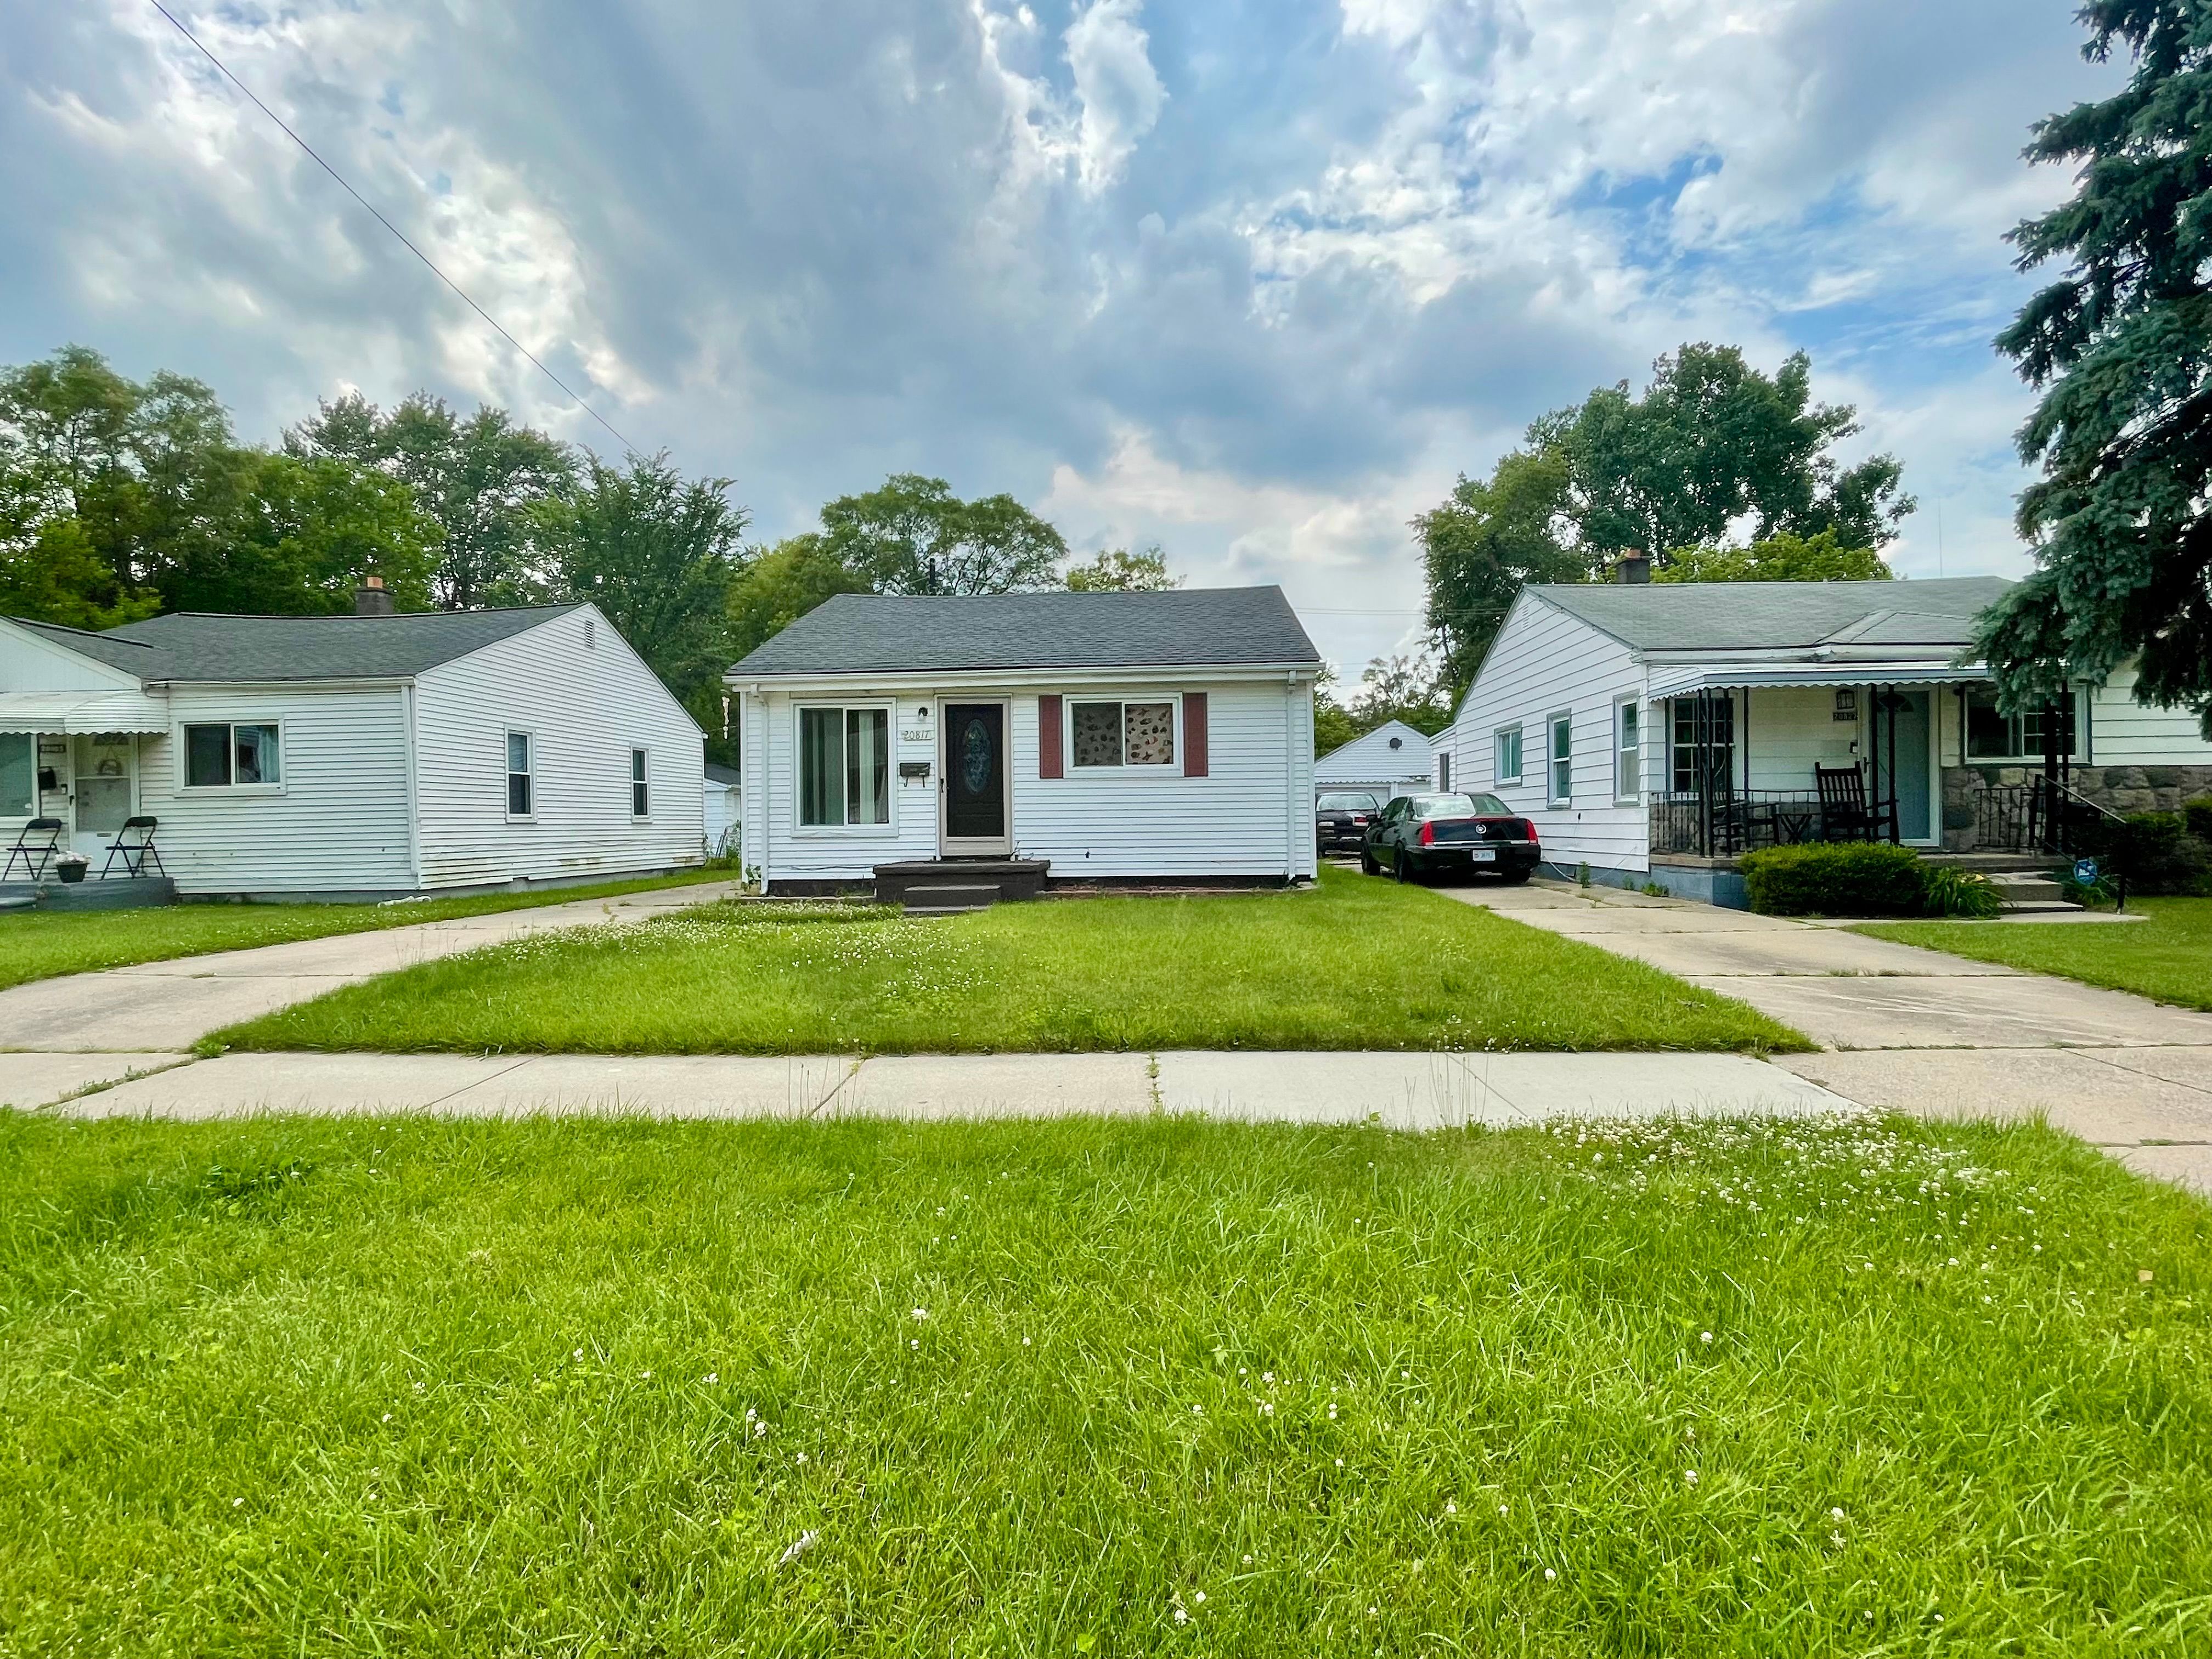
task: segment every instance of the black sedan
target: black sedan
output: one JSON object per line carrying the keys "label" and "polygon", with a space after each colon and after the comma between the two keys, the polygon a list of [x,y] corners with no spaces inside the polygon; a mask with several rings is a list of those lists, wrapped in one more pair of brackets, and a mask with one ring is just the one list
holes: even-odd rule
{"label": "black sedan", "polygon": [[1317,799],[1316,815],[1317,848],[1323,854],[1340,848],[1358,849],[1363,846],[1369,824],[1380,815],[1380,805],[1374,794],[1364,792],[1327,792]]}
{"label": "black sedan", "polygon": [[1431,874],[1494,874],[1510,883],[1525,882],[1542,859],[1536,827],[1492,794],[1437,793],[1395,798],[1368,828],[1361,854],[1362,870],[1370,875],[1389,871],[1401,883]]}

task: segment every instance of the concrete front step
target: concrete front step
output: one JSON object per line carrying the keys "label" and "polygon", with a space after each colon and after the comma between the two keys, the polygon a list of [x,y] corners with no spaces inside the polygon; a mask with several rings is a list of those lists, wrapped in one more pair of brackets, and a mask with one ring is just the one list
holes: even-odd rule
{"label": "concrete front step", "polygon": [[996,884],[921,884],[905,887],[901,902],[908,915],[942,915],[962,914],[985,908],[1002,899],[1001,889]]}
{"label": "concrete front step", "polygon": [[976,908],[994,902],[1034,899],[1043,888],[1050,868],[1047,860],[917,860],[875,866],[873,872],[877,902],[902,904],[910,910]]}
{"label": "concrete front step", "polygon": [[1990,879],[1997,889],[2008,910],[2041,909],[2067,907],[2060,884],[2046,872],[2005,872],[1990,873]]}

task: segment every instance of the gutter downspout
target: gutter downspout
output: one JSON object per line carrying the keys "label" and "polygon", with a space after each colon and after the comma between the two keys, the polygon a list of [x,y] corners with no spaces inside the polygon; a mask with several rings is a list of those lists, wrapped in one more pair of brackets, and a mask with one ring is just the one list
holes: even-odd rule
{"label": "gutter downspout", "polygon": [[407,860],[412,890],[419,895],[423,890],[418,780],[419,747],[417,738],[417,714],[416,684],[410,678],[401,686],[407,832]]}

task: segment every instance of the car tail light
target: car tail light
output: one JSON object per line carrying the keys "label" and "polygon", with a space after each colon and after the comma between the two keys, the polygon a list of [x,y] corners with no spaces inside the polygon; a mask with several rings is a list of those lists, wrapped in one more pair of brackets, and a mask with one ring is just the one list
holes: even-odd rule
{"label": "car tail light", "polygon": [[1433,823],[1425,822],[1420,826],[1418,839],[1422,846],[1432,846],[1435,842],[1435,830]]}
{"label": "car tail light", "polygon": [[1369,815],[1354,813],[1352,822],[1356,825],[1364,825],[1370,822]]}

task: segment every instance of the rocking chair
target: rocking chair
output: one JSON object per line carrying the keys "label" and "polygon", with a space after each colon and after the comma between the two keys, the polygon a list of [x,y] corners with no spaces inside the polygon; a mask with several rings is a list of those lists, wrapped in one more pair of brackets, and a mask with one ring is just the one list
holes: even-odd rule
{"label": "rocking chair", "polygon": [[1815,764],[1814,772],[1820,806],[1823,839],[1870,842],[1878,839],[1882,820],[1868,805],[1863,773],[1857,767],[1826,768]]}

